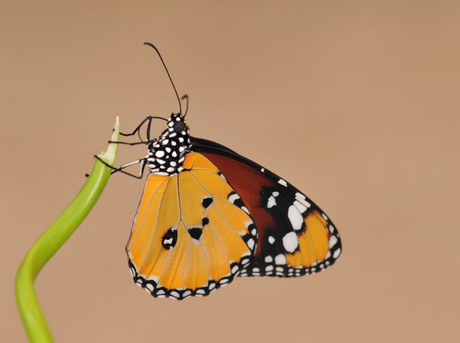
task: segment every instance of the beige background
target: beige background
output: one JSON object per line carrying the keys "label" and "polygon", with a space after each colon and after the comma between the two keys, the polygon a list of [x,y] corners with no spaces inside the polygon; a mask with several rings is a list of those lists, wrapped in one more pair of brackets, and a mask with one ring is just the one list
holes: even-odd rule
{"label": "beige background", "polygon": [[[144,1],[132,6],[125,2],[82,1],[51,5],[34,2],[24,5],[3,1],[0,10],[0,68],[1,224],[0,341],[26,342],[14,301],[13,284],[16,269],[29,247],[77,193],[93,163],[93,154],[105,150],[116,115],[121,117],[122,130],[131,131],[147,114],[167,116],[178,107],[158,57],[141,43],[148,40],[160,47],[180,94],[190,94],[189,124],[193,135],[218,141],[259,162],[296,185],[321,206],[337,225],[343,238],[344,254],[334,267],[317,275],[295,279],[241,278],[211,296],[183,301],[152,298],[132,283],[123,251],[144,182],[115,174],[92,213],[40,274],[35,287],[57,342],[328,342],[453,342],[459,339],[459,213],[460,5],[459,1],[297,1],[211,2]],[[117,165],[145,156],[144,148],[122,148]],[[158,121],[157,134],[164,128]]]}

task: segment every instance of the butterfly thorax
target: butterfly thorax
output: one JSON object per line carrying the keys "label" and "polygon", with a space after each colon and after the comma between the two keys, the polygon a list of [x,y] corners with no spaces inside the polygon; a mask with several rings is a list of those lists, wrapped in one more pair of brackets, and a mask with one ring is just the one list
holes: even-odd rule
{"label": "butterfly thorax", "polygon": [[190,143],[189,130],[183,118],[180,114],[172,114],[167,123],[168,128],[161,134],[158,140],[149,145],[149,154],[146,159],[147,165],[152,173],[160,175],[175,175],[183,170],[182,164],[188,151],[190,150]]}

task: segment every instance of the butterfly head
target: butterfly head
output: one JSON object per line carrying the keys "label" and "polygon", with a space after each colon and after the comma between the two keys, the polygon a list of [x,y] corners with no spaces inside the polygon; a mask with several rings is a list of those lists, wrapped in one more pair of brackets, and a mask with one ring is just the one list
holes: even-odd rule
{"label": "butterfly head", "polygon": [[152,143],[149,147],[149,154],[147,158],[147,164],[151,172],[160,175],[173,175],[183,170],[182,164],[187,153],[190,149],[190,142],[189,129],[185,122],[184,117],[180,114],[175,114],[173,113],[167,122],[167,129],[163,131],[158,140]]}

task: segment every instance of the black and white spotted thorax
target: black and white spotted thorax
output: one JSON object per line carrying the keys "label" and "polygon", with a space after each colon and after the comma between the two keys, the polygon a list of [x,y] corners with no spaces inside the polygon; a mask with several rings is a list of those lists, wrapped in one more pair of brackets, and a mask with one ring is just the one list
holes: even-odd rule
{"label": "black and white spotted thorax", "polygon": [[152,173],[159,175],[173,175],[182,171],[183,169],[182,165],[186,155],[190,150],[191,145],[190,142],[189,129],[186,124],[184,118],[179,114],[172,114],[167,123],[167,128],[160,136],[158,140],[149,145],[149,153],[146,159],[146,163]]}

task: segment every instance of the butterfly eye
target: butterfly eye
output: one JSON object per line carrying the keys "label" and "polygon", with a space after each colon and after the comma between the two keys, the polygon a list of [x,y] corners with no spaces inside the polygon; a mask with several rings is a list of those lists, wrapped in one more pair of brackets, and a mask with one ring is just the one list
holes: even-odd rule
{"label": "butterfly eye", "polygon": [[178,121],[174,123],[174,131],[177,132],[181,132],[185,130],[186,128],[186,124],[182,121]]}

